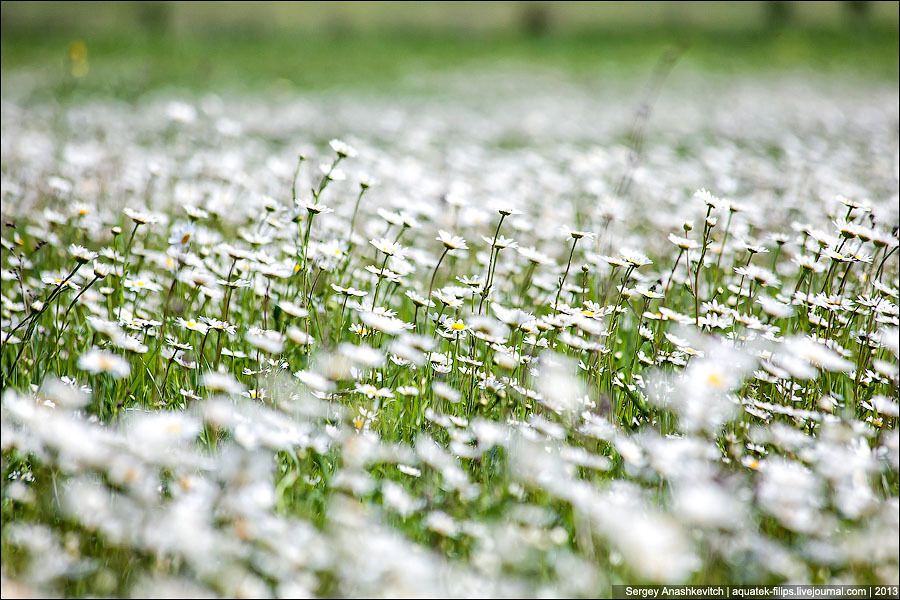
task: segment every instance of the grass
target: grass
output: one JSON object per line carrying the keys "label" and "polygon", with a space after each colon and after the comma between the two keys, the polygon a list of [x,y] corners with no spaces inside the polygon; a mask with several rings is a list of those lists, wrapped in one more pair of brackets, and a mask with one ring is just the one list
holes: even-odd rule
{"label": "grass", "polygon": [[[892,81],[898,78],[898,37],[896,29],[869,28],[822,30],[795,29],[725,32],[682,30],[576,32],[534,37],[519,35],[431,32],[364,33],[360,34],[278,33],[262,36],[254,32],[205,33],[195,36],[149,36],[141,33],[84,35],[5,30],[2,43],[3,73],[34,72],[41,79],[36,93],[45,98],[102,95],[132,100],[154,89],[177,88],[196,91],[219,90],[264,93],[295,90],[348,89],[394,90],[409,74],[471,69],[500,64],[556,69],[586,78],[604,73],[620,76],[648,69],[668,47],[687,44],[683,67],[713,73],[806,71],[824,73],[852,73],[863,77]],[[86,45],[89,70],[82,78],[71,77],[68,54],[71,44],[79,40]]]}

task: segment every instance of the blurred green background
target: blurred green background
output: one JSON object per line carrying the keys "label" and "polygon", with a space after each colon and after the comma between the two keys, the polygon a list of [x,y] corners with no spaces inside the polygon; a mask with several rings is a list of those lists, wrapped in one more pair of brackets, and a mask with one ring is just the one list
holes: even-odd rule
{"label": "blurred green background", "polygon": [[176,87],[195,91],[228,89],[256,92],[366,86],[390,89],[412,74],[502,65],[560,69],[575,75],[644,73],[666,48],[684,43],[688,49],[682,60],[687,66],[713,72],[784,71],[840,72],[892,81],[898,80],[898,2],[856,2],[654,2],[632,3],[569,2],[216,2],[3,2],[2,7],[2,63],[4,93],[48,95],[59,98],[100,93],[128,99],[162,88]]}

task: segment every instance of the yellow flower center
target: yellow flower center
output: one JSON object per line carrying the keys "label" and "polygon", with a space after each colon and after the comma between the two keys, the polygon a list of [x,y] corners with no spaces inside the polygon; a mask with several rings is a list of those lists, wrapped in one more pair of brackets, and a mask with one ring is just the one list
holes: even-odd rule
{"label": "yellow flower center", "polygon": [[463,331],[466,327],[464,323],[460,322],[456,322],[451,325],[451,329],[455,331]]}
{"label": "yellow flower center", "polygon": [[715,388],[720,388],[724,387],[724,378],[718,372],[714,372],[708,374],[705,379],[708,386]]}

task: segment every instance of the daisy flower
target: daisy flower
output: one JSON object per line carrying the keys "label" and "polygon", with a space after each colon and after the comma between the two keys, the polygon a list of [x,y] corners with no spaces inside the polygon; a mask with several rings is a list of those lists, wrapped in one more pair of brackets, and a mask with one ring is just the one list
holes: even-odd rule
{"label": "daisy flower", "polygon": [[126,377],[130,374],[131,370],[129,362],[118,355],[97,348],[93,348],[86,353],[81,355],[78,360],[78,368],[93,374],[105,373],[116,379],[120,379]]}
{"label": "daisy flower", "polygon": [[465,239],[459,236],[454,235],[444,230],[439,230],[439,234],[436,240],[441,242],[448,251],[467,250],[468,248]]}

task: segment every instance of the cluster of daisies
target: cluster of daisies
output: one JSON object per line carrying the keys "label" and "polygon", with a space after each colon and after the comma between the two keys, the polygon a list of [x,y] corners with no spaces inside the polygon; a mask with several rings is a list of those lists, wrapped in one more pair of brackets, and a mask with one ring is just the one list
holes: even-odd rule
{"label": "cluster of daisies", "polygon": [[[631,118],[594,126],[576,92],[561,92],[559,106],[497,103],[495,123],[461,134],[472,115],[464,104],[399,104],[391,114],[370,100],[330,112],[328,101],[149,101],[129,107],[93,101],[66,106],[3,103],[2,182],[2,572],[4,593],[85,596],[295,597],[304,596],[599,596],[621,583],[897,583],[898,563],[898,177],[896,88],[859,96],[816,88],[797,91],[758,81],[734,101],[707,105],[698,97],[667,119],[663,110],[641,147],[624,145]],[[332,129],[363,122],[356,137],[329,140]],[[585,128],[566,127],[563,113],[585,116]],[[296,139],[319,140],[297,150]]]}

